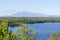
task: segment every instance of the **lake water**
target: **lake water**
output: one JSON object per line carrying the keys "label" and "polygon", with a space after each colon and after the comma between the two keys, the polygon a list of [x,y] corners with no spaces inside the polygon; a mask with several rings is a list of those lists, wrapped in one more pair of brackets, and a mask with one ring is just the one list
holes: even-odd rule
{"label": "lake water", "polygon": [[[53,33],[57,32],[55,33],[60,32],[60,23],[56,23],[58,22],[54,23],[41,23],[31,24],[27,24],[25,25],[32,29],[36,31],[37,34],[36,35],[37,40],[40,40],[44,38],[46,40],[48,40],[51,34],[51,33],[55,32]],[[13,30],[13,32],[17,30],[18,27],[11,27],[12,28],[10,28],[12,32]]]}

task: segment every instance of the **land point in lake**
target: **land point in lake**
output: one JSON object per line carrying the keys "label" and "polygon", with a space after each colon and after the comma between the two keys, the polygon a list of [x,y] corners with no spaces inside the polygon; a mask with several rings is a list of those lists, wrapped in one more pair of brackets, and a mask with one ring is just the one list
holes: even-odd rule
{"label": "land point in lake", "polygon": [[60,18],[48,17],[0,17],[0,22],[5,21],[7,21],[10,27],[11,26],[17,26],[21,23],[28,24],[41,23],[50,22],[54,23],[55,22],[60,22]]}

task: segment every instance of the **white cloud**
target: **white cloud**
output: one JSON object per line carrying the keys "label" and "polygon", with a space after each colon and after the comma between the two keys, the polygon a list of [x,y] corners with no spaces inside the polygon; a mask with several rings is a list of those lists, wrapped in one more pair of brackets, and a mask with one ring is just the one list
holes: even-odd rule
{"label": "white cloud", "polygon": [[0,16],[9,15],[11,15],[17,12],[31,12],[36,13],[34,12],[38,13],[42,13],[48,15],[60,15],[60,10],[56,9],[48,9],[42,8],[44,9],[40,8],[42,9],[36,9],[38,10],[34,9],[33,10],[31,9],[32,10],[26,9],[28,10],[17,9],[11,10],[13,9],[8,9],[0,10]]}
{"label": "white cloud", "polygon": [[0,10],[0,16],[9,15],[11,15],[17,12],[17,10],[11,10],[8,9],[4,10]]}

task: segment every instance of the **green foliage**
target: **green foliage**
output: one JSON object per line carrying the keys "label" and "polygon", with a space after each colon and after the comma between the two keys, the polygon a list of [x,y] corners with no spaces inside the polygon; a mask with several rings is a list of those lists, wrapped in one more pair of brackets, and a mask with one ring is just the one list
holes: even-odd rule
{"label": "green foliage", "polygon": [[10,32],[8,28],[8,23],[4,22],[3,21],[0,25],[0,40],[9,40],[10,38],[10,34],[9,36]]}
{"label": "green foliage", "polygon": [[57,36],[54,32],[51,36],[52,37],[48,40],[57,40]]}
{"label": "green foliage", "polygon": [[19,27],[18,34],[19,32],[18,36],[19,34],[19,39],[22,40],[35,40],[35,32],[27,27],[23,25],[22,25]]}
{"label": "green foliage", "polygon": [[52,37],[48,40],[60,40],[60,33],[53,33],[51,36]]}
{"label": "green foliage", "polygon": [[39,23],[52,22],[60,22],[60,18],[47,17],[0,17],[0,24],[1,22],[6,20],[8,22],[9,26],[19,26],[21,22],[22,23],[26,24],[27,23],[28,24],[29,23],[33,24],[31,23]]}
{"label": "green foliage", "polygon": [[16,33],[12,33],[11,38],[12,36],[11,40],[18,40],[18,37]]}
{"label": "green foliage", "polygon": [[2,22],[0,25],[0,40],[35,40],[35,33],[32,29],[31,31],[28,27],[26,27],[22,24],[20,24],[20,26],[18,30],[17,31],[19,32],[15,33],[10,31],[8,25],[8,23],[6,22]]}

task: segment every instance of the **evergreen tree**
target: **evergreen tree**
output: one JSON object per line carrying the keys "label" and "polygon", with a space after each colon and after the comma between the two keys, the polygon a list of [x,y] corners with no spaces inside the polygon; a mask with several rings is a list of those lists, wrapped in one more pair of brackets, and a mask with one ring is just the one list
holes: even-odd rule
{"label": "evergreen tree", "polygon": [[9,40],[10,38],[10,32],[8,28],[8,23],[6,22],[2,22],[0,25],[0,40]]}

